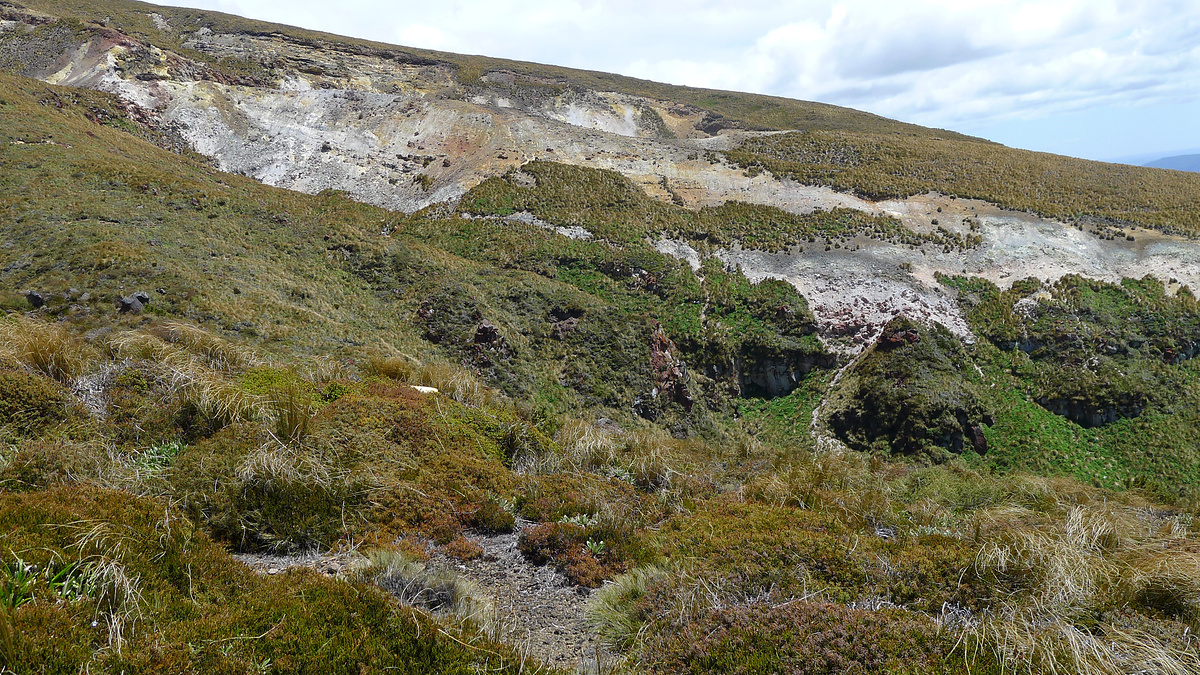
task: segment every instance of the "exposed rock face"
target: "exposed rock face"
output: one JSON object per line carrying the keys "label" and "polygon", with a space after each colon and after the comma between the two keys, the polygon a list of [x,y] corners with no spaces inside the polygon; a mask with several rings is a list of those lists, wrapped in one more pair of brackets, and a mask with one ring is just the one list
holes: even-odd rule
{"label": "exposed rock face", "polygon": [[1100,406],[1084,401],[1060,398],[1038,398],[1038,404],[1057,415],[1064,416],[1085,428],[1098,427],[1113,423],[1120,419],[1140,416],[1146,407],[1145,401],[1139,404],[1133,403],[1121,406]]}
{"label": "exposed rock face", "polygon": [[816,368],[833,366],[837,358],[831,354],[822,355],[797,353],[780,355],[751,353],[735,361],[735,368],[738,374],[738,383],[743,395],[754,395],[770,397],[784,396],[797,388],[806,375]]}
{"label": "exposed rock face", "polygon": [[653,404],[660,398],[680,405],[686,413],[691,411],[695,401],[688,385],[687,365],[677,355],[678,351],[675,345],[663,331],[661,325],[656,325],[651,338],[651,354],[650,359],[656,382],[655,388],[647,394],[639,397],[634,403],[635,413],[652,420],[657,417],[658,406]]}
{"label": "exposed rock face", "polygon": [[[894,217],[912,229],[926,232],[934,215],[953,232],[967,219],[979,222],[983,243],[968,251],[925,251],[865,240],[854,242],[853,250],[767,253],[737,249],[712,252],[729,264],[739,264],[749,277],[786,279],[810,300],[823,340],[834,349],[853,354],[871,345],[889,319],[900,314],[943,324],[963,338],[972,338],[952,297],[934,281],[934,273],[982,275],[1004,287],[1021,277],[1057,278],[1072,272],[1108,280],[1152,274],[1200,287],[1200,243],[1139,231],[1135,242],[1107,242],[1063,224],[999,209],[983,202],[932,194],[879,202],[761,174],[752,175],[723,161],[718,153],[757,133],[712,113],[675,102],[568,86],[562,81],[497,70],[482,72],[477,82],[460,82],[451,64],[407,51],[296,38],[277,33],[231,34],[155,23],[164,34],[186,37],[184,47],[220,60],[247,64],[239,70],[216,67],[104,27],[56,30],[53,18],[6,5],[0,38],[0,65],[51,83],[94,88],[121,95],[142,115],[210,158],[223,170],[247,175],[272,185],[313,193],[336,188],[361,201],[407,212],[457,198],[483,180],[540,159],[619,171],[656,198],[696,208],[734,200],[769,205],[797,213],[841,207]],[[771,363],[747,380],[777,389],[795,368]],[[695,250],[674,245],[659,250],[685,257],[695,268],[702,257]]]}

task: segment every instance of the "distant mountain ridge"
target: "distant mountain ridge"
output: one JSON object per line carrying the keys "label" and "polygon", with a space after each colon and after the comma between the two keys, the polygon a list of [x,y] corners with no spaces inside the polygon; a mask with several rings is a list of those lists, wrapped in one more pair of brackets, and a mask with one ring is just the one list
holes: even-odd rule
{"label": "distant mountain ridge", "polygon": [[1168,169],[1183,171],[1200,172],[1200,154],[1189,154],[1166,157],[1147,163],[1144,166],[1155,168]]}

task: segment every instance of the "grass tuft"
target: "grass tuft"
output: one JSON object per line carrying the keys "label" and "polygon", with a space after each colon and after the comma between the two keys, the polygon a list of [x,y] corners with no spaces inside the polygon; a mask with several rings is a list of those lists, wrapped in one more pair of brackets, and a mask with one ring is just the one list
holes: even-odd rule
{"label": "grass tuft", "polygon": [[87,365],[96,355],[94,350],[61,325],[22,318],[14,319],[10,317],[0,320],[0,350],[28,367],[64,384],[69,384],[84,371]]}

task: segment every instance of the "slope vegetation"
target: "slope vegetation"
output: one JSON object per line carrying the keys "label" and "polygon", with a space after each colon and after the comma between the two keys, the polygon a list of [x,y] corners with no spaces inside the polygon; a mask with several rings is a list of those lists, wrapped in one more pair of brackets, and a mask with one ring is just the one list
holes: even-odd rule
{"label": "slope vegetation", "polygon": [[[538,661],[563,655],[522,638],[494,599],[462,576],[456,561],[484,560],[494,537],[508,537],[526,578],[588,596],[589,628],[607,651],[574,655],[565,666],[633,672],[1184,673],[1200,671],[1200,547],[1194,525],[1200,482],[1200,305],[1180,279],[986,278],[966,272],[1026,231],[1062,232],[1123,260],[1155,246],[1172,262],[1192,251],[1184,237],[1136,231],[1137,242],[1115,239],[1129,223],[1187,234],[1191,206],[1165,192],[1192,188],[1167,172],[1118,174],[827,106],[657,85],[606,75],[375,45],[209,13],[139,4],[49,1],[6,8],[0,51],[7,68],[114,90],[114,94],[0,74],[0,667],[17,672],[555,672]],[[236,145],[258,134],[246,113],[258,96],[281,102],[280,80],[303,77],[340,106],[290,168],[349,163],[349,145],[333,137],[377,101],[380,118],[418,126],[443,115],[553,131],[581,145],[532,158],[484,142],[452,155],[457,136],[404,137],[405,158],[366,178],[425,201],[412,213],[363,203],[314,179],[307,195],[218,170],[163,110],[130,104],[130,95],[170,91],[175,113],[195,112],[178,93],[210,91]],[[935,195],[883,206],[795,180],[884,197],[938,190],[1059,216],[1099,234]],[[552,117],[584,99],[641,120],[629,134],[575,127]],[[338,560],[337,571],[254,572],[230,554]],[[760,261],[833,271],[818,302],[792,276],[737,267]],[[902,314],[888,297],[917,295],[937,296],[953,326]],[[872,275],[883,295],[864,299],[840,287],[851,273]],[[731,194],[819,197],[819,206],[728,200]],[[370,91],[349,88],[357,68],[372,68]],[[277,63],[257,51],[267,42],[287,48]]]}

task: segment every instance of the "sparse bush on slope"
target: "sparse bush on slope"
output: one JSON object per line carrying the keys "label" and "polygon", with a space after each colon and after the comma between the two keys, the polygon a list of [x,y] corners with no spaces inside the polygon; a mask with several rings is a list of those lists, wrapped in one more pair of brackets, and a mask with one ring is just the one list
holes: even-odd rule
{"label": "sparse bush on slope", "polygon": [[754,137],[724,155],[736,164],[751,169],[764,169],[802,183],[824,185],[877,200],[933,192],[983,200],[1009,209],[1031,212],[1092,228],[1111,239],[1115,234],[1108,225],[1133,224],[1169,233],[1193,236],[1200,233],[1200,214],[1192,197],[1200,187],[1200,178],[1192,173],[1104,163],[1014,149],[977,139],[863,132],[813,129],[805,132]]}

